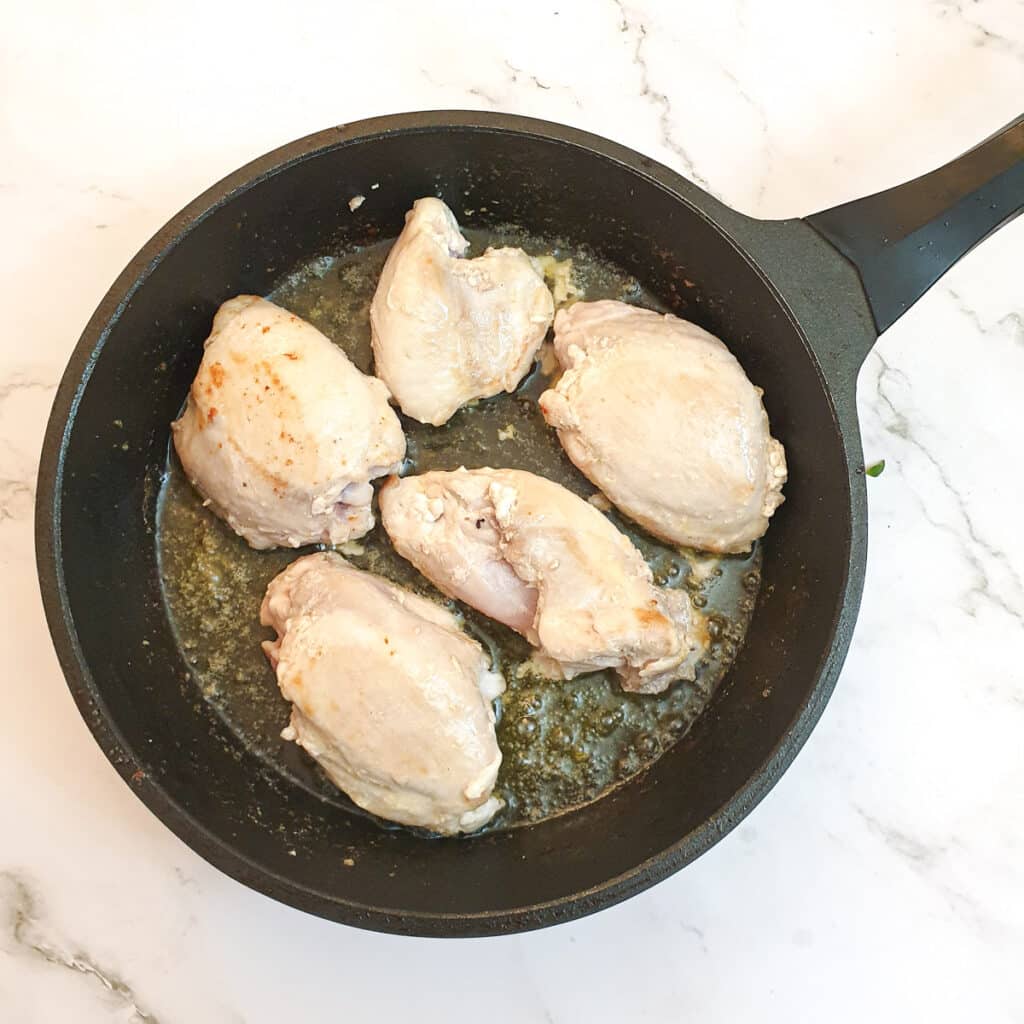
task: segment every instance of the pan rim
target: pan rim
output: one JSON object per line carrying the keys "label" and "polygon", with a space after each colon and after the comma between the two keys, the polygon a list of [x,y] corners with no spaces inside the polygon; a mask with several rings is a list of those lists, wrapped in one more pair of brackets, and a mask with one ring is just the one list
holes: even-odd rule
{"label": "pan rim", "polygon": [[832,390],[802,327],[771,280],[727,229],[706,213],[701,204],[718,206],[732,217],[743,218],[669,168],[622,145],[581,130],[538,119],[482,111],[434,110],[381,116],[323,130],[278,147],[224,177],[175,214],[146,242],[108,289],[75,345],[57,390],[46,427],[38,475],[35,520],[37,570],[47,623],[63,674],[82,717],[103,752],[133,792],[178,838],[226,875],[280,902],[342,923],[378,931],[419,936],[481,936],[522,932],[579,918],[616,904],[659,882],[702,855],[742,821],[769,792],[794,759],[818,721],[834,689],[848,646],[859,606],[866,549],[866,522],[856,512],[861,501],[850,461],[850,439],[844,437],[847,486],[846,550],[839,603],[807,697],[758,769],[711,817],[669,846],[618,875],[589,888],[535,904],[507,909],[452,913],[369,906],[333,896],[280,875],[246,856],[189,813],[143,771],[137,756],[112,719],[81,648],[65,584],[61,538],[61,497],[65,455],[80,400],[111,330],[127,305],[178,241],[212,213],[262,181],[320,153],[382,136],[440,130],[475,130],[526,135],[581,148],[622,165],[668,191],[721,234],[769,288],[800,339],[817,372],[839,435],[843,435]]}

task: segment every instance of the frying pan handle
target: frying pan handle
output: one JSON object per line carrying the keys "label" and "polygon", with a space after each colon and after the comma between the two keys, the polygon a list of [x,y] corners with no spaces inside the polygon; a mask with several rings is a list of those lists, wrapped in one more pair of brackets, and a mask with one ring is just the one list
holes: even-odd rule
{"label": "frying pan handle", "polygon": [[835,247],[856,267],[879,333],[885,331],[956,262],[996,229],[1024,210],[1024,114],[969,151],[939,169],[901,185],[807,217],[806,221]]}

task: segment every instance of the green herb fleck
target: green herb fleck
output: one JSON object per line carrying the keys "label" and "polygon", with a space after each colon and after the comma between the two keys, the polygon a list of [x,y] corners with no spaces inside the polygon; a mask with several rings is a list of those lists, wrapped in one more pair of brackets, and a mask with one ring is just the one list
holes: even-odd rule
{"label": "green herb fleck", "polygon": [[886,464],[885,460],[883,459],[865,468],[866,475],[872,477],[877,477],[881,475],[885,468]]}

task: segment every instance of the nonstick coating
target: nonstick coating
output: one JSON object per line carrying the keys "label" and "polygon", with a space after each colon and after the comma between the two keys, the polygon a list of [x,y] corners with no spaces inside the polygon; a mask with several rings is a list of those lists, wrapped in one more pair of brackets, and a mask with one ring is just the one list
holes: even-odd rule
{"label": "nonstick coating", "polygon": [[[822,371],[793,315],[766,277],[699,205],[700,194],[671,172],[625,149],[568,129],[513,117],[434,115],[406,115],[322,133],[265,157],[210,190],[161,231],[119,278],[85,331],[56,399],[40,470],[37,541],[44,600],[58,653],[79,708],[104,751],[143,801],[192,848],[232,876],[284,902],[335,920],[379,930],[435,935],[472,935],[524,930],[581,916],[638,892],[693,860],[742,819],[789,765],[824,705],[838,672],[859,593],[862,540],[853,485],[859,448],[844,436]],[[237,293],[265,293],[289,270],[313,257],[398,233],[413,198],[438,193],[474,227],[513,221],[538,234],[585,246],[631,271],[674,310],[724,338],[764,394],[774,433],[786,446],[791,478],[766,540],[762,592],[745,647],[707,713],[646,775],[590,806],[539,825],[480,837],[433,841],[379,828],[285,783],[238,743],[200,696],[167,623],[155,561],[154,513],[171,421],[183,401],[217,305]],[[346,203],[357,193],[369,197],[354,215]]]}

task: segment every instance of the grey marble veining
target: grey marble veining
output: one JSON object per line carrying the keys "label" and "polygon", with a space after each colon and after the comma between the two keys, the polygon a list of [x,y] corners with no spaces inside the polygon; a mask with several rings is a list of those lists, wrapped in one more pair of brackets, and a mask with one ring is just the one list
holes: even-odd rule
{"label": "grey marble veining", "polygon": [[652,84],[650,71],[645,56],[645,45],[647,37],[646,24],[620,0],[611,0],[622,16],[618,28],[630,41],[632,52],[632,62],[638,70],[640,83],[639,94],[657,110],[657,120],[661,142],[676,158],[676,165],[687,177],[718,198],[723,198],[711,188],[711,183],[696,169],[693,158],[677,138],[674,130],[672,105],[668,94],[655,88]]}
{"label": "grey marble veining", "polygon": [[114,971],[95,962],[90,954],[57,935],[43,913],[39,897],[26,877],[10,870],[0,873],[0,918],[4,924],[3,938],[7,947],[6,956],[12,959],[27,958],[30,962],[77,973],[87,982],[94,982],[90,989],[100,998],[100,1004],[108,1006],[120,1017],[123,1010],[131,1021],[159,1023],[156,1017],[142,1008],[131,986]]}

